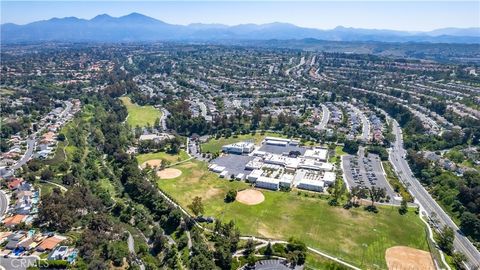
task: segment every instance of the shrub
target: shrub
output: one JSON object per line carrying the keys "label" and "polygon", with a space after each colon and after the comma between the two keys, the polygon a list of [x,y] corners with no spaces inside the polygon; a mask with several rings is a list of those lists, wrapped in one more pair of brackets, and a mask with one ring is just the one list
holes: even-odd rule
{"label": "shrub", "polygon": [[226,195],[224,200],[226,203],[230,203],[234,201],[235,201],[237,195],[237,191],[232,189],[228,191]]}

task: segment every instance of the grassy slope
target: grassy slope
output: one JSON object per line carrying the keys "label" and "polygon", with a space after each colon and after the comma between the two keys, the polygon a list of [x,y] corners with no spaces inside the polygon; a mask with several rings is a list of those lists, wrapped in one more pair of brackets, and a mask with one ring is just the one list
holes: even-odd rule
{"label": "grassy slope", "polygon": [[126,107],[128,111],[128,115],[127,122],[131,127],[141,126],[147,126],[147,124],[153,125],[156,119],[161,117],[161,111],[157,109],[152,106],[140,106],[136,104],[132,103],[131,99],[128,97],[121,97],[122,102]]}
{"label": "grassy slope", "polygon": [[158,159],[164,159],[169,161],[173,163],[185,160],[189,158],[188,154],[183,150],[182,150],[176,155],[172,155],[165,152],[149,153],[145,154],[141,154],[136,157],[138,163],[141,164],[149,160]]}
{"label": "grassy slope", "polygon": [[189,204],[194,196],[201,196],[205,203],[206,215],[215,216],[226,221],[234,219],[243,234],[254,235],[279,239],[287,239],[292,236],[299,238],[310,246],[314,247],[360,266],[363,258],[364,265],[371,269],[377,265],[385,269],[384,251],[389,247],[399,245],[404,245],[427,250],[424,225],[414,213],[409,213],[404,216],[399,215],[396,207],[381,207],[378,214],[369,213],[361,209],[344,210],[343,208],[329,206],[327,201],[316,198],[300,196],[295,192],[291,193],[263,191],[266,199],[263,203],[255,206],[247,206],[236,202],[229,204],[224,203],[223,199],[228,189],[233,188],[241,189],[247,187],[245,183],[236,181],[232,182],[219,178],[214,174],[206,171],[206,164],[194,161],[176,167],[182,170],[183,175],[177,179],[159,181],[159,186],[178,201],[182,206]]}

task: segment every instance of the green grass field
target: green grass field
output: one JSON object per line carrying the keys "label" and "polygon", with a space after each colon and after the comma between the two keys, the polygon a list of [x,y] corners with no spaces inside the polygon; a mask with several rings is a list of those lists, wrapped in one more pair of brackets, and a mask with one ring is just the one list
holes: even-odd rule
{"label": "green grass field", "polygon": [[279,134],[270,132],[266,132],[262,135],[259,131],[255,135],[249,134],[232,136],[228,138],[222,137],[218,139],[212,138],[207,142],[201,145],[201,149],[205,154],[206,152],[215,153],[220,152],[223,145],[231,144],[237,142],[252,140],[258,145],[264,138],[268,136],[279,137],[285,138],[286,136]]}
{"label": "green grass field", "polygon": [[297,192],[284,192],[262,191],[265,196],[265,201],[259,205],[251,206],[244,205],[237,202],[226,204],[223,200],[226,193],[231,188],[240,189],[247,188],[248,184],[236,181],[232,182],[219,178],[214,174],[207,171],[205,163],[193,161],[175,167],[183,171],[183,175],[178,178],[169,180],[160,180],[158,183],[161,189],[169,194],[184,207],[189,204],[194,196],[201,196],[204,201],[206,216],[214,216],[225,221],[234,220],[239,228],[242,234],[260,236],[269,238],[286,240],[293,236],[303,241],[308,245],[332,255],[337,256],[362,268],[386,268],[384,256],[386,249],[393,246],[402,245],[428,250],[423,222],[412,211],[404,216],[398,214],[398,208],[380,206],[378,214],[367,212],[361,208],[346,210],[340,207],[333,207],[328,205],[328,201],[317,198],[299,196]]}
{"label": "green grass field", "polygon": [[130,98],[125,96],[120,98],[123,103],[126,107],[128,111],[127,123],[132,127],[140,126],[141,127],[149,125],[147,124],[153,125],[156,119],[161,117],[162,114],[160,110],[157,109],[152,106],[140,106],[136,104],[132,103]]}
{"label": "green grass field", "polygon": [[346,155],[348,153],[346,153],[342,150],[342,146],[336,146],[335,149],[335,155],[330,156],[329,158],[329,162],[331,163],[335,163],[340,160],[342,155]]}
{"label": "green grass field", "polygon": [[136,157],[137,161],[139,165],[149,160],[159,159],[163,159],[173,163],[185,160],[189,158],[188,154],[183,150],[182,150],[176,155],[172,155],[165,152],[149,153],[145,154],[141,154]]}

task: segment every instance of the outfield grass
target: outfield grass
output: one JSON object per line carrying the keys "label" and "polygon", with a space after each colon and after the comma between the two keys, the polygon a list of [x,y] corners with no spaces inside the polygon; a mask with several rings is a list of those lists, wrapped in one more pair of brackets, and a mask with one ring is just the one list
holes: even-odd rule
{"label": "outfield grass", "polygon": [[217,153],[221,151],[221,147],[225,145],[243,141],[252,140],[258,145],[265,137],[269,136],[285,138],[287,137],[283,135],[271,132],[266,132],[262,135],[259,131],[254,135],[250,134],[230,136],[229,138],[222,137],[218,139],[212,138],[207,142],[201,145],[202,152]]}
{"label": "outfield grass", "polygon": [[149,153],[137,155],[136,159],[137,159],[138,164],[140,165],[149,160],[159,159],[163,159],[173,163],[185,160],[189,158],[188,154],[183,150],[181,150],[178,154],[174,155],[164,152]]}
{"label": "outfield grass", "polygon": [[184,172],[179,178],[159,181],[158,185],[184,207],[189,204],[194,196],[201,196],[204,201],[206,216],[214,216],[225,221],[234,220],[239,228],[242,234],[260,236],[269,238],[286,240],[293,236],[303,241],[309,246],[313,247],[363,268],[387,268],[384,257],[386,249],[393,246],[402,245],[428,250],[425,235],[424,224],[412,211],[404,216],[398,214],[398,208],[389,206],[379,206],[379,214],[367,212],[361,208],[346,210],[340,207],[333,207],[328,205],[328,201],[317,198],[299,196],[297,192],[284,192],[262,191],[265,196],[265,201],[259,205],[248,206],[235,202],[228,204],[224,203],[223,199],[227,191],[232,188],[241,189],[249,186],[245,183],[236,181],[232,182],[219,178],[214,174],[206,171],[206,164],[196,161],[175,166]]}
{"label": "outfield grass", "polygon": [[128,111],[127,123],[132,127],[140,126],[141,127],[146,126],[149,124],[153,126],[156,119],[161,117],[162,114],[160,110],[157,109],[152,106],[140,106],[136,104],[132,103],[130,98],[125,96],[120,98],[123,103],[126,107]]}
{"label": "outfield grass", "polygon": [[304,269],[308,270],[312,269],[319,270],[347,270],[351,269],[347,267],[327,258],[312,252],[308,252],[307,257],[307,258]]}

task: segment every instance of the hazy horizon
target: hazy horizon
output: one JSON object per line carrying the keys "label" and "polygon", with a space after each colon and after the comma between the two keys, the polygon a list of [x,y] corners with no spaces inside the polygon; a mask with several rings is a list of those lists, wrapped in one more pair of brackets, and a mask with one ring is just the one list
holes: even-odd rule
{"label": "hazy horizon", "polygon": [[207,2],[200,1],[188,2],[184,1],[174,2],[121,2],[107,1],[103,2],[91,1],[56,1],[52,2],[38,1],[2,1],[1,23],[27,24],[31,22],[50,19],[54,17],[60,18],[73,16],[78,18],[89,19],[101,14],[108,14],[114,17],[119,17],[135,12],[172,24],[186,25],[194,23],[234,25],[251,23],[260,24],[278,22],[294,24],[298,26],[320,29],[332,29],[338,26],[371,29],[383,29],[405,31],[429,31],[442,28],[468,28],[480,26],[480,2],[438,1],[404,2],[386,1],[378,2],[351,1],[329,2],[325,1],[317,2],[287,2],[283,1],[255,2],[251,1],[243,2],[228,1],[220,2],[213,1]]}

